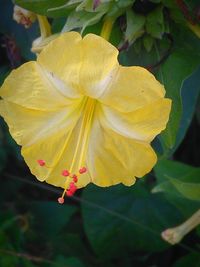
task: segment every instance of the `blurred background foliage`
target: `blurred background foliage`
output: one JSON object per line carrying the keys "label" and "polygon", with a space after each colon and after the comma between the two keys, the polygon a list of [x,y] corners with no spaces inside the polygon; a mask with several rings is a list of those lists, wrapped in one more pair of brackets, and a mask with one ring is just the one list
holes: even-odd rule
{"label": "blurred background foliage", "polygon": [[[159,159],[153,171],[130,188],[120,185],[105,189],[90,185],[62,206],[56,203],[60,190],[39,182],[31,175],[20,154],[20,149],[12,139],[3,120],[0,120],[0,222],[0,267],[32,267],[36,266],[79,267],[127,267],[131,266],[140,267],[179,267],[200,266],[200,228],[198,227],[178,244],[172,247],[160,238],[160,233],[167,228],[180,224],[200,208],[200,138],[200,100],[199,96],[200,86],[200,5],[198,0],[96,0],[15,0],[15,4],[41,15],[47,16],[52,26],[53,33],[76,30],[84,34],[91,32],[99,34],[105,17],[116,19],[110,41],[120,49],[119,61],[124,65],[137,65],[146,67],[164,84],[167,96],[173,100],[173,107],[167,128],[153,143]],[[9,0],[0,0],[1,11],[0,22],[0,85],[12,69],[36,57],[31,51],[32,43],[40,34],[37,22],[27,29],[13,21],[13,2]]]}

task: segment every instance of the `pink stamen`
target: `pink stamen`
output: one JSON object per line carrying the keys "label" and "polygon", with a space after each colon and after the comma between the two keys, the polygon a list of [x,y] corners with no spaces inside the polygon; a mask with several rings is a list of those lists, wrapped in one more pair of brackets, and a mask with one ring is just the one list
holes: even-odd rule
{"label": "pink stamen", "polygon": [[46,164],[44,160],[40,159],[38,160],[37,161],[40,166],[45,166],[45,164]]}
{"label": "pink stamen", "polygon": [[62,175],[66,177],[70,175],[69,171],[67,170],[63,170],[62,173]]}
{"label": "pink stamen", "polygon": [[75,193],[75,192],[77,189],[76,185],[72,182],[71,182],[69,186],[69,190],[74,193]]}
{"label": "pink stamen", "polygon": [[59,204],[63,204],[64,202],[64,198],[63,197],[59,197],[58,200],[58,201]]}
{"label": "pink stamen", "polygon": [[70,190],[67,190],[66,193],[67,196],[69,197],[73,196],[74,192]]}
{"label": "pink stamen", "polygon": [[83,167],[79,169],[79,173],[82,174],[86,172],[87,171],[86,167]]}
{"label": "pink stamen", "polygon": [[75,184],[78,180],[78,179],[77,175],[74,174],[72,177]]}

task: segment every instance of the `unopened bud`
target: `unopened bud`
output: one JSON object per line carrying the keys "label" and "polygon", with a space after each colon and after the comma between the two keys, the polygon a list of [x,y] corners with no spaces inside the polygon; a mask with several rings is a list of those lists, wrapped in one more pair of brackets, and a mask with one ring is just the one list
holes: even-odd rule
{"label": "unopened bud", "polygon": [[37,18],[35,13],[32,12],[20,7],[16,5],[15,4],[13,14],[13,18],[17,23],[22,24],[25,28],[29,28],[31,27],[33,22],[35,22],[36,18]]}

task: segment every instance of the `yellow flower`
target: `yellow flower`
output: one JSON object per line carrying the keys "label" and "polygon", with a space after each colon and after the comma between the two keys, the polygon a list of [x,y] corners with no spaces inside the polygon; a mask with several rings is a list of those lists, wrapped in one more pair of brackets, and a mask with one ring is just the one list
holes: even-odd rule
{"label": "yellow flower", "polygon": [[0,92],[2,99],[0,103],[0,112],[8,124],[11,135],[22,148],[22,154],[32,173],[40,180],[65,189],[70,194],[69,187],[72,180],[71,176],[78,173],[80,169],[82,173],[75,182],[78,188],[84,187],[91,182],[99,186],[105,187],[121,183],[130,186],[135,182],[135,177],[141,177],[150,171],[157,161],[156,155],[150,144],[154,137],[164,129],[168,120],[171,106],[171,100],[164,98],[165,92],[164,87],[156,80],[152,74],[142,67],[126,67],[120,66],[117,59],[118,55],[118,50],[103,38],[90,33],[83,38],[76,32],[70,32],[61,35],[44,48],[38,57],[36,62],[28,62],[12,72],[5,81]]}

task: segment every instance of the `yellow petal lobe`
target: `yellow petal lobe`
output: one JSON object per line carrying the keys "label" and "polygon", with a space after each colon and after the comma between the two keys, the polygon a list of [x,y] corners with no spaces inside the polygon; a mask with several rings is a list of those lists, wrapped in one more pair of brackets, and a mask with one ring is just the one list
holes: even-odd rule
{"label": "yellow petal lobe", "polygon": [[88,34],[83,38],[82,45],[82,64],[80,72],[80,81],[82,93],[89,96],[93,98],[97,98],[103,93],[107,86],[110,81],[112,74],[119,65],[117,58],[118,56],[118,50],[112,45],[103,38],[93,34]]}
{"label": "yellow petal lobe", "polygon": [[135,181],[135,177],[141,177],[150,171],[155,164],[157,160],[156,154],[148,143],[136,141],[118,134],[110,129],[106,128],[101,121],[101,114],[98,114],[98,119],[95,120],[94,125],[92,129],[88,151],[87,163],[90,173],[92,182],[102,187],[114,185],[122,182],[127,185],[132,185]]}
{"label": "yellow petal lobe", "polygon": [[126,67],[120,66],[117,72],[113,73],[111,82],[108,85],[103,95],[101,95],[99,99],[102,103],[115,108],[122,112],[130,112],[153,102],[160,98],[164,98],[165,92],[164,87],[160,84],[150,72],[145,69],[141,67]]}

